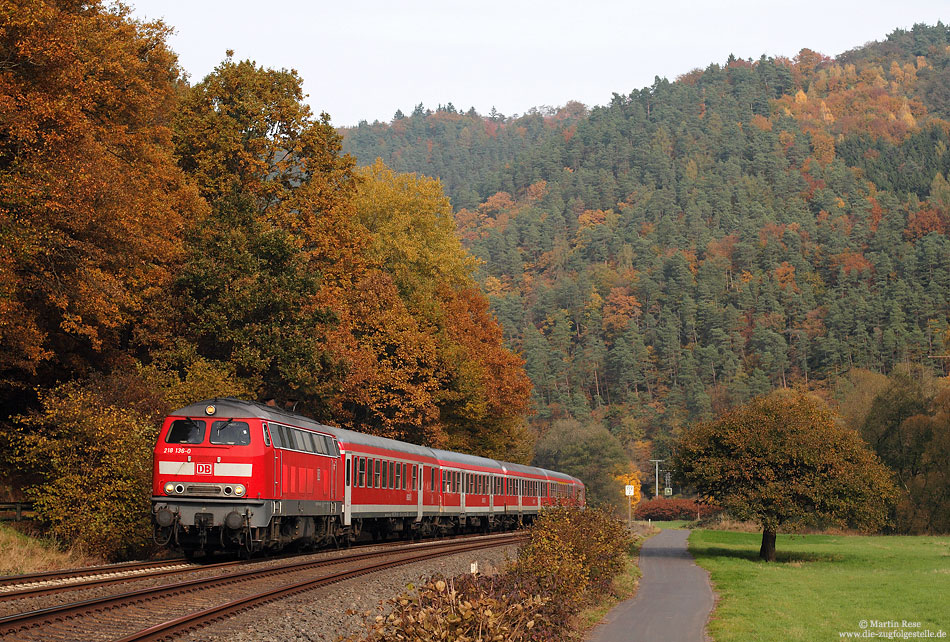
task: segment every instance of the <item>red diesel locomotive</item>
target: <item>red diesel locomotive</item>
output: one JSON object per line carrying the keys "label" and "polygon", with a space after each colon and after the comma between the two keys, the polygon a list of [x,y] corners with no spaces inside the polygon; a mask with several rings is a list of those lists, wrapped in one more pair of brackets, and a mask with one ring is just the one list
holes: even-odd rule
{"label": "red diesel locomotive", "polygon": [[486,531],[508,529],[532,520],[542,507],[558,503],[585,504],[584,484],[574,477],[554,471],[421,446],[332,427],[275,407],[226,397],[196,403],[174,412],[164,420],[154,454],[152,501],[156,540],[190,554],[220,550],[252,551],[350,542],[365,532],[377,540],[395,533],[424,536],[470,530]]}

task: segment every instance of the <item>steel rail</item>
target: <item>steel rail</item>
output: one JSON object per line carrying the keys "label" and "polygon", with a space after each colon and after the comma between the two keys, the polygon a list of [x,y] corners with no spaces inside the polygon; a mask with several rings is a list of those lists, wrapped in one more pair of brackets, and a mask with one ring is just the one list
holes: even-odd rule
{"label": "steel rail", "polygon": [[0,576],[0,587],[6,587],[29,583],[62,579],[85,576],[90,576],[143,569],[185,563],[191,563],[183,557],[164,560],[157,560],[141,562],[129,562],[99,566],[15,575]]}
{"label": "steel rail", "polygon": [[[97,587],[165,576],[209,570],[237,565],[246,564],[246,561],[237,560],[204,565],[191,565],[183,567],[138,574],[130,574],[117,577],[103,577],[69,583],[55,584],[0,592],[0,602],[8,601],[89,588]],[[100,576],[105,574],[100,572]]]}
{"label": "steel rail", "polygon": [[[154,587],[145,588],[116,595],[92,599],[6,616],[0,618],[0,636],[56,621],[61,621],[86,614],[177,594],[202,590],[230,584],[322,567],[413,551],[460,547],[459,542],[431,542],[410,545],[400,549],[369,552],[335,558],[297,562],[261,569],[253,569],[207,578],[202,578]],[[524,535],[496,536],[489,541],[479,540],[483,544],[503,545],[522,539]]]}

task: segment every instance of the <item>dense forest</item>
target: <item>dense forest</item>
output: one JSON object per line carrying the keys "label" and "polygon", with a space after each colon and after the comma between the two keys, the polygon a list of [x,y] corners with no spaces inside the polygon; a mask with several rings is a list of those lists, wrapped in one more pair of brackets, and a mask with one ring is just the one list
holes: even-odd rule
{"label": "dense forest", "polygon": [[452,200],[463,244],[482,262],[478,273],[511,348],[524,356],[533,387],[534,424],[542,436],[538,462],[564,461],[565,434],[597,439],[607,454],[619,443],[636,462],[669,456],[669,441],[688,424],[776,388],[805,385],[846,407],[861,390],[854,382],[882,376],[875,391],[907,388],[906,373],[913,372],[918,405],[894,411],[884,426],[865,413],[849,415],[887,462],[896,447],[906,459],[903,482],[950,467],[938,399],[950,359],[950,184],[950,29],[941,23],[896,31],[883,40],[830,58],[805,48],[795,58],[730,59],[635,91],[589,109],[577,104],[513,117],[459,112],[451,105],[396,114],[391,123],[363,123],[345,132],[344,148],[366,164],[378,158],[397,170],[439,177]]}

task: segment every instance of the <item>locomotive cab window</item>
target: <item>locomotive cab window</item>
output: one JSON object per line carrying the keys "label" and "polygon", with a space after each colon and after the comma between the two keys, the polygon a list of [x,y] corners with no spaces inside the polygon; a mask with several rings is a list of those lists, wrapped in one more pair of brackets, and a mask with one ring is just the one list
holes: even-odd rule
{"label": "locomotive cab window", "polygon": [[175,444],[201,444],[204,440],[205,429],[206,425],[204,421],[189,419],[173,420],[166,437],[166,443]]}
{"label": "locomotive cab window", "polygon": [[231,420],[225,420],[223,421],[214,421],[211,428],[210,443],[217,445],[250,445],[250,432],[249,423]]}

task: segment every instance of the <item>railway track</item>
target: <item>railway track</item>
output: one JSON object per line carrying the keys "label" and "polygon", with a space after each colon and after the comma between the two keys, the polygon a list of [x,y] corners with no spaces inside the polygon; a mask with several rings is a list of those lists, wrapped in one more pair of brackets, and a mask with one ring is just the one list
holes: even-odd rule
{"label": "railway track", "polygon": [[255,606],[308,590],[401,565],[438,557],[515,543],[523,539],[522,535],[498,535],[407,545],[392,549],[362,553],[358,552],[339,558],[293,561],[263,568],[255,568],[126,592],[121,594],[81,601],[0,618],[0,637],[22,640],[120,640],[124,642],[166,639]]}
{"label": "railway track", "polygon": [[168,575],[201,571],[238,565],[246,562],[238,561],[231,561],[209,564],[195,564],[181,559],[136,563],[16,576],[0,578],[0,602],[54,594],[62,592],[130,582],[135,580],[159,577]]}
{"label": "railway track", "polygon": [[[171,575],[195,573],[242,565],[265,562],[259,559],[254,561],[235,560],[212,563],[194,563],[182,557],[166,560],[123,563],[103,566],[0,577],[0,603],[73,591],[121,584]],[[389,547],[405,546],[404,541],[384,544],[366,542],[362,545]],[[464,538],[456,535],[439,540]],[[267,558],[272,561],[288,555]]]}

